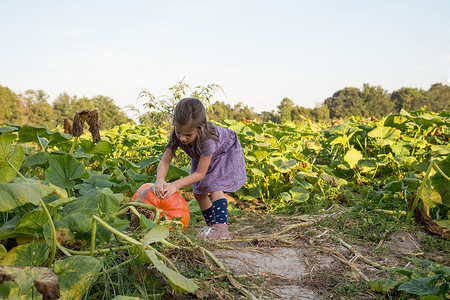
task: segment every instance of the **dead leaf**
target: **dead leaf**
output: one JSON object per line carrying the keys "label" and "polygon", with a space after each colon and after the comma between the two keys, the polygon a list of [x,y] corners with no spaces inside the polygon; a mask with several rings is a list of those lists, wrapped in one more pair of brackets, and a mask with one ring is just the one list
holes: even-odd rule
{"label": "dead leaf", "polygon": [[4,281],[13,281],[15,278],[15,276],[6,272],[0,268],[0,285],[2,285]]}
{"label": "dead leaf", "polygon": [[83,125],[86,121],[89,126],[89,131],[91,132],[94,143],[98,143],[101,140],[99,130],[100,126],[98,113],[98,109],[92,110],[84,109],[77,112],[74,117],[72,131],[72,135],[77,138],[83,134]]}
{"label": "dead leaf", "polygon": [[335,177],[331,175],[324,173],[322,173],[319,177],[323,180],[327,182],[332,186],[335,187],[339,187],[340,185],[340,180]]}
{"label": "dead leaf", "polygon": [[72,125],[68,119],[64,119],[64,133],[68,134],[72,134]]}
{"label": "dead leaf", "polygon": [[18,284],[20,289],[32,283],[28,281],[32,281],[38,292],[43,295],[43,299],[48,300],[52,300],[60,298],[60,288],[58,280],[58,277],[51,269],[43,267],[30,267],[6,266],[0,265],[0,284],[3,284],[3,281],[14,281]]}
{"label": "dead leaf", "polygon": [[63,244],[71,239],[68,235],[66,230],[62,229],[58,229],[56,232],[56,237],[59,244]]}
{"label": "dead leaf", "polygon": [[[432,220],[430,216],[427,214],[425,205],[423,205],[422,209],[416,208],[414,212],[414,218],[417,223],[422,224],[429,233],[439,236],[445,239],[450,239],[450,231],[443,228],[438,224]],[[409,202],[409,209],[411,209],[413,203],[416,197],[417,193],[417,191],[416,191],[411,198]]]}

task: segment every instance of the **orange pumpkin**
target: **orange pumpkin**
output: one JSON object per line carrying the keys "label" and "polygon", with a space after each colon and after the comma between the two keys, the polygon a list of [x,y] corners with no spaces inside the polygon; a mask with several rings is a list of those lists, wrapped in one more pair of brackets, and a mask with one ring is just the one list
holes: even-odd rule
{"label": "orange pumpkin", "polygon": [[154,184],[152,183],[143,183],[145,184],[141,185],[132,197],[131,200],[131,202],[135,202],[138,198],[141,191],[150,187]]}
{"label": "orange pumpkin", "polygon": [[161,199],[154,194],[149,188],[154,184],[150,183],[145,183],[138,189],[131,199],[139,203],[150,204],[164,211],[161,213],[168,219],[176,217],[182,217],[181,221],[184,225],[183,230],[187,229],[190,219],[190,211],[186,201],[178,192],[175,193],[169,197]]}

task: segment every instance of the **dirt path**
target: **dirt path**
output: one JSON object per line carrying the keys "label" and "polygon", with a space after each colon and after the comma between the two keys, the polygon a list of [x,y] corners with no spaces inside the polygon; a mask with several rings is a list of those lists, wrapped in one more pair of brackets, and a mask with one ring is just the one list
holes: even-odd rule
{"label": "dirt path", "polygon": [[[405,232],[395,234],[377,245],[371,245],[367,242],[355,241],[350,242],[335,234],[333,229],[318,225],[325,219],[336,217],[340,212],[336,211],[317,216],[279,217],[267,215],[245,215],[237,217],[229,226],[234,238],[229,241],[216,243],[210,247],[218,259],[222,261],[235,277],[249,282],[248,286],[255,299],[382,299],[381,295],[373,293],[365,282],[370,279],[387,275],[383,268],[394,267],[404,267],[409,264],[406,255],[423,255],[419,238],[416,234]],[[255,224],[255,217],[260,219]]]}

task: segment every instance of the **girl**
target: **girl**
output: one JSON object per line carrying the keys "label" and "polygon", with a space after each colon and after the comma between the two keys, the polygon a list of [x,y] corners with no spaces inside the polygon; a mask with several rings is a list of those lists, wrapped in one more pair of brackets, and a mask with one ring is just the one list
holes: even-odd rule
{"label": "girl", "polygon": [[[223,191],[234,192],[241,188],[247,180],[243,150],[235,132],[215,125],[206,120],[206,109],[200,100],[193,98],[184,98],[176,105],[173,117],[174,128],[171,133],[169,140],[157,169],[156,181],[152,188],[156,195],[161,198],[168,197],[181,188],[192,185],[194,194],[207,225],[199,234],[211,239],[229,239],[227,220],[228,204]],[[171,161],[179,147],[191,157],[191,174],[174,182],[168,183],[164,181]],[[207,194],[211,195],[212,201]]]}

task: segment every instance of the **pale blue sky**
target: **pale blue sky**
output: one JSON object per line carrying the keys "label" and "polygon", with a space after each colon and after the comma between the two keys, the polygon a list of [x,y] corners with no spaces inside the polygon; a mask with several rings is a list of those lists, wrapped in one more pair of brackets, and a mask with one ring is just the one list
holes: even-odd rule
{"label": "pale blue sky", "polygon": [[119,1],[58,1],[0,0],[0,84],[20,93],[28,89],[41,89],[49,93],[51,102],[61,93],[91,97],[99,94],[111,97],[118,106],[139,105],[137,98],[142,88],[161,96],[168,93],[168,88],[183,79],[192,86],[214,83],[222,87],[226,95],[216,94],[216,99],[233,105],[240,102],[255,108],[256,112],[273,110],[285,96],[301,106],[313,107],[340,89],[351,86],[361,88],[364,83],[381,86],[391,92],[402,87],[415,87],[427,89],[434,83],[450,83],[450,0],[367,1],[363,0],[323,1],[268,1],[202,0],[143,1],[139,0]]}

